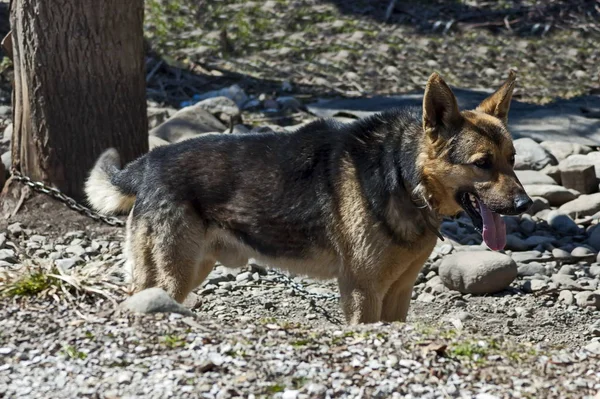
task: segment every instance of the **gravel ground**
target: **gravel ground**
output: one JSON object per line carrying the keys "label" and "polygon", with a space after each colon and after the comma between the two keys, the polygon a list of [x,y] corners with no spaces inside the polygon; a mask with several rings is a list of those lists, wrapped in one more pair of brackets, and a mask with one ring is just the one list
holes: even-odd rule
{"label": "gravel ground", "polygon": [[131,315],[109,310],[100,302],[80,307],[83,317],[68,306],[49,306],[44,302],[34,302],[25,307],[8,304],[0,311],[2,318],[0,389],[1,397],[90,397],[109,398],[132,397],[149,398],[170,397],[241,398],[264,397],[297,398],[319,397],[492,398],[524,397],[537,398],[593,397],[600,389],[600,342],[581,350],[550,350],[540,346],[517,345],[501,336],[479,337],[449,329],[436,329],[400,324],[354,327],[313,327],[307,324],[271,319],[258,319],[250,314],[242,315],[231,321],[199,315],[195,318],[176,315]]}
{"label": "gravel ground", "polygon": [[3,227],[0,241],[4,278],[0,278],[0,290],[18,286],[14,279],[25,271],[43,270],[52,258],[66,280],[45,282],[36,296],[4,296],[0,301],[0,397],[87,397],[110,398],[133,397],[265,397],[288,398],[315,397],[430,397],[499,398],[518,397],[593,398],[600,390],[600,335],[599,310],[561,303],[557,293],[533,294],[523,291],[524,277],[517,278],[509,288],[495,295],[477,296],[455,292],[436,284],[436,261],[478,245],[440,242],[420,277],[407,324],[384,324],[354,327],[345,327],[336,301],[315,294],[336,295],[336,285],[293,276],[293,283],[256,265],[235,271],[217,267],[187,305],[194,309],[195,317],[173,315],[131,315],[114,306],[126,297],[128,288],[122,276],[122,230],[98,225],[40,196],[26,203],[24,211]]}

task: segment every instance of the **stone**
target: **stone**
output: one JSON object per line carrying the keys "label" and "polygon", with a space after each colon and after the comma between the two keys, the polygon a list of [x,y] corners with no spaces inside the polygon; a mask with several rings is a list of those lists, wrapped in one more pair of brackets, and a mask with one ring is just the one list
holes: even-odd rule
{"label": "stone", "polygon": [[582,246],[578,246],[572,250],[571,255],[578,258],[589,258],[590,261],[593,261],[596,257],[596,253],[589,248]]}
{"label": "stone", "polygon": [[575,143],[559,141],[546,140],[541,142],[540,145],[553,155],[559,162],[567,158],[572,155],[577,154],[587,154],[593,150],[588,146]]}
{"label": "stone", "polygon": [[66,248],[65,247],[65,252],[76,255],[80,256],[85,254],[86,252],[84,248],[80,245],[71,245]]}
{"label": "stone", "polygon": [[579,233],[581,229],[578,226],[569,215],[565,212],[561,210],[553,210],[548,213],[546,220],[551,227],[555,230],[564,235],[575,235]]}
{"label": "stone", "polygon": [[283,97],[278,97],[276,100],[282,110],[298,111],[304,108],[303,104],[298,100],[294,97],[290,96],[281,96]]}
{"label": "stone", "polygon": [[558,301],[564,303],[569,306],[574,304],[575,302],[575,297],[572,291],[566,290],[561,290],[559,294]]}
{"label": "stone", "polygon": [[540,212],[541,211],[550,209],[550,206],[549,201],[542,197],[531,197],[532,201],[533,201],[532,205],[526,212],[527,214],[534,215]]}
{"label": "stone", "polygon": [[600,193],[593,193],[595,194],[583,195],[579,196],[578,198],[571,201],[567,202],[560,206],[559,210],[567,214],[572,218],[575,219],[593,215],[600,212]]}
{"label": "stone", "polygon": [[563,187],[573,189],[583,194],[590,194],[598,191],[598,185],[594,167],[590,165],[574,165],[570,166],[567,166],[561,169],[561,181]]}
{"label": "stone", "polygon": [[82,261],[82,259],[78,257],[74,257],[70,258],[58,259],[54,261],[56,266],[61,269],[61,270],[66,271],[72,268],[78,263]]}
{"label": "stone", "polygon": [[554,274],[551,278],[552,281],[562,288],[572,290],[578,290],[582,288],[570,277],[570,276],[562,274]]}
{"label": "stone", "polygon": [[595,249],[595,250],[600,251],[600,227],[595,227],[591,232],[587,241],[588,245],[589,245]]}
{"label": "stone", "polygon": [[157,147],[170,144],[169,142],[156,136],[150,135],[148,136],[149,144],[149,151]]}
{"label": "stone", "polygon": [[507,255],[496,252],[484,251],[473,251],[471,252],[461,252],[448,256],[444,258],[439,268],[439,274],[442,281],[447,288],[463,293],[478,294],[490,294],[502,291],[507,288],[518,275],[518,269],[514,260]]}
{"label": "stone", "polygon": [[183,306],[186,308],[191,309],[193,310],[198,309],[202,306],[202,297],[197,294],[193,292],[190,292],[183,302]]}
{"label": "stone", "polygon": [[546,281],[539,279],[533,279],[531,280],[525,281],[522,286],[524,291],[527,292],[531,293],[532,292],[536,292],[544,290],[548,287],[548,283]]}
{"label": "stone", "polygon": [[229,98],[224,96],[218,96],[203,100],[194,105],[196,107],[205,110],[227,124],[233,123],[234,124],[241,123],[241,112],[236,102]]}
{"label": "stone", "polygon": [[150,288],[139,292],[128,298],[128,299],[121,303],[120,307],[135,313],[176,313],[188,316],[194,316],[194,313],[173,299],[163,290],[159,288]]}
{"label": "stone", "polygon": [[23,227],[20,223],[16,222],[18,223],[14,223],[8,226],[7,229],[12,235],[16,237],[20,236],[23,232]]}
{"label": "stone", "polygon": [[557,260],[563,262],[571,260],[573,257],[570,251],[565,251],[564,249],[560,248],[554,248],[552,251],[552,257]]}
{"label": "stone", "polygon": [[572,265],[563,265],[558,272],[558,274],[569,275],[573,276],[574,274],[575,276],[575,270]]}
{"label": "stone", "polygon": [[522,232],[527,235],[531,234],[532,233],[536,230],[536,223],[529,214],[523,214],[521,217],[520,228],[521,232]]}
{"label": "stone", "polygon": [[16,263],[17,261],[15,257],[15,251],[11,249],[0,249],[0,261],[2,261],[10,263]]}
{"label": "stone", "polygon": [[7,144],[11,142],[12,138],[13,130],[13,124],[11,123],[9,123],[6,127],[3,133],[3,136],[1,141],[3,144]]}
{"label": "stone", "polygon": [[539,275],[546,275],[546,269],[544,265],[540,263],[536,262],[531,262],[531,263],[519,265],[518,268],[518,275],[519,277]]}
{"label": "stone", "polygon": [[540,170],[549,165],[556,165],[559,163],[554,156],[538,143],[530,138],[523,138],[514,140],[513,144],[516,151],[515,163],[514,170]]}
{"label": "stone", "polygon": [[575,294],[575,300],[578,306],[583,308],[590,307],[595,309],[600,310],[600,293],[596,292],[588,291],[583,291]]}
{"label": "stone", "polygon": [[508,234],[506,243],[505,248],[506,250],[519,251],[524,251],[529,249],[533,247],[529,245],[526,242],[517,236],[513,234]]}
{"label": "stone", "polygon": [[510,255],[515,262],[520,263],[525,263],[534,261],[542,257],[542,253],[539,251],[523,251],[521,252],[514,252],[510,254]]}
{"label": "stone", "polygon": [[543,197],[547,200],[551,206],[560,206],[566,203],[575,199],[579,196],[568,189],[561,186],[555,185],[535,184],[537,185],[528,185],[523,187],[529,196]]}
{"label": "stone", "polygon": [[560,169],[558,166],[554,165],[554,166],[550,165],[539,171],[541,172],[552,178],[556,184],[560,185],[561,183],[561,174]]}
{"label": "stone", "polygon": [[185,138],[195,137],[205,133],[224,132],[227,128],[223,123],[210,113],[195,104],[181,109],[165,122],[150,131],[149,135],[158,137],[170,143],[174,143],[180,141]]}
{"label": "stone", "polygon": [[590,165],[594,166],[596,175],[600,177],[600,152],[591,152],[585,155],[575,154],[570,156],[559,163],[559,169],[563,169],[571,166],[578,165]]}
{"label": "stone", "polygon": [[[592,277],[600,277],[600,265],[596,264],[590,266],[589,273]],[[600,253],[598,256],[600,257]]]}
{"label": "stone", "polygon": [[515,172],[518,178],[522,185],[531,185],[540,184],[553,185],[557,185],[556,181],[553,178],[542,172],[533,170],[516,170]]}
{"label": "stone", "polygon": [[[591,353],[598,355],[600,355],[600,341],[592,341],[591,343],[585,346],[585,350]],[[600,397],[598,394],[593,398],[596,399],[600,398]]]}
{"label": "stone", "polygon": [[238,282],[241,282],[248,281],[252,279],[252,273],[250,272],[242,272],[237,275],[235,279],[237,283]]}

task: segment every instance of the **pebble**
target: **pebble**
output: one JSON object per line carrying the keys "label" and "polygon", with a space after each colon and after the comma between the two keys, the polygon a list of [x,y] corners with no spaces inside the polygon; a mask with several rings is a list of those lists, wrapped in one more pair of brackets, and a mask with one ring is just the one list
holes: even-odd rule
{"label": "pebble", "polygon": [[0,249],[0,260],[5,262],[12,263],[16,263],[15,252],[14,250],[10,249]]}
{"label": "pebble", "polygon": [[242,272],[235,277],[236,282],[240,282],[252,280],[252,273],[250,272]]}
{"label": "pebble", "polygon": [[530,293],[544,290],[548,288],[548,284],[546,281],[538,279],[533,279],[531,280],[525,281],[522,286],[523,286],[523,290]]}
{"label": "pebble", "polygon": [[18,236],[23,232],[23,228],[21,224],[19,223],[13,223],[7,227],[7,230],[14,236]]}
{"label": "pebble", "polygon": [[575,282],[570,276],[562,274],[554,274],[551,278],[553,282],[557,283],[559,286],[565,289],[575,290],[580,289],[580,285]]}
{"label": "pebble", "polygon": [[573,305],[575,302],[575,298],[573,292],[568,290],[561,290],[559,294],[558,301],[561,302],[565,303],[567,305]]}
{"label": "pebble", "polygon": [[596,256],[596,255],[593,251],[586,247],[580,246],[578,246],[572,250],[571,255],[575,257],[584,258],[588,258],[592,261]]}
{"label": "pebble", "polygon": [[178,313],[187,316],[195,316],[195,314],[174,300],[163,290],[159,288],[150,288],[139,292],[130,297],[121,304],[120,307],[136,313]]}
{"label": "pebble", "polygon": [[518,266],[518,276],[523,277],[525,276],[544,275],[546,274],[546,268],[544,264],[536,262],[531,262],[526,264],[522,264]]}
{"label": "pebble", "polygon": [[586,307],[590,307],[597,310],[600,310],[600,293],[588,291],[583,291],[576,294],[575,298],[577,305],[584,308]]}
{"label": "pebble", "polygon": [[573,266],[569,265],[563,265],[558,272],[558,274],[569,275],[575,275],[575,270]]}

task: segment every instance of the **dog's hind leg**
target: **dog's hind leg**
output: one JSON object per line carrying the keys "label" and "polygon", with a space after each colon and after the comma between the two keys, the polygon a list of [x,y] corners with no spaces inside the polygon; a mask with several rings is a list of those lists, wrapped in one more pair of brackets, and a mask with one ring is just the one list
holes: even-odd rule
{"label": "dog's hind leg", "polygon": [[132,211],[127,221],[125,249],[127,274],[129,273],[133,283],[135,292],[156,286],[156,269],[152,254],[153,243],[152,242],[151,228],[146,221],[135,218]]}
{"label": "dog's hind leg", "polygon": [[157,286],[164,289],[172,298],[181,303],[194,288],[205,279],[215,262],[210,258],[203,258],[207,255],[203,246],[205,237],[202,222],[195,212],[190,206],[183,204],[178,206],[176,213],[172,209],[167,214],[154,216],[154,227],[153,258],[156,262],[157,278]]}

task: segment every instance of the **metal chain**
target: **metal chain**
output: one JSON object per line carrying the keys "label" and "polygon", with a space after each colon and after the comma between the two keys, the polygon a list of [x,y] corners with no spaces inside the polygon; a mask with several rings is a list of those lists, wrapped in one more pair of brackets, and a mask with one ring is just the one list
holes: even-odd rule
{"label": "metal chain", "polygon": [[35,191],[43,193],[50,196],[66,205],[70,208],[94,220],[103,222],[113,226],[125,226],[125,223],[121,220],[115,217],[106,216],[94,211],[86,206],[80,204],[72,198],[64,194],[59,190],[55,188],[38,181],[34,181],[30,178],[21,174],[19,171],[13,169],[11,172],[11,178],[31,188]]}
{"label": "metal chain", "polygon": [[[35,191],[43,193],[50,196],[66,205],[70,208],[94,220],[103,222],[109,225],[123,227],[126,223],[115,217],[103,215],[79,203],[59,190],[55,188],[38,181],[34,181],[30,178],[21,174],[18,170],[11,169],[11,178],[31,188]],[[293,280],[285,274],[272,269],[266,270],[273,275],[272,281],[279,282],[291,288],[300,295],[311,301],[311,305],[316,306],[316,304],[312,303],[312,299],[331,300],[339,300],[339,295],[333,293],[329,294],[314,293],[307,290],[299,283]]]}

